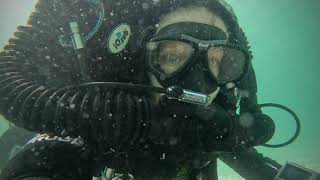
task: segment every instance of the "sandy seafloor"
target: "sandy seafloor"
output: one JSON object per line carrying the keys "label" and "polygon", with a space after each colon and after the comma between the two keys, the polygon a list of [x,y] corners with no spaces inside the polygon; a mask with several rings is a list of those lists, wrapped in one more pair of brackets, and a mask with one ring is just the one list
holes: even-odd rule
{"label": "sandy seafloor", "polygon": [[[288,161],[296,162],[304,166],[320,172],[320,148],[319,133],[320,121],[318,117],[320,96],[320,84],[318,79],[320,76],[319,41],[320,43],[320,22],[318,19],[320,11],[320,1],[316,0],[301,1],[299,0],[270,0],[266,1],[254,0],[229,0],[237,15],[240,23],[246,33],[251,44],[254,56],[253,64],[257,75],[259,93],[258,94],[260,102],[274,102],[284,104],[295,110],[301,119],[302,123],[302,133],[298,140],[291,145],[280,149],[270,149],[259,147],[258,149],[266,155],[281,163]],[[28,17],[32,10],[35,0],[1,0],[0,5],[0,48],[4,46],[11,35],[14,32],[17,25],[24,25]],[[277,129],[276,134],[271,143],[276,143],[287,140],[294,131],[294,126],[292,119],[284,112],[268,108],[265,112],[271,116],[276,121]],[[243,179],[222,163],[219,161],[219,176],[221,180],[238,180]],[[0,135],[6,127],[3,120],[0,120]]]}

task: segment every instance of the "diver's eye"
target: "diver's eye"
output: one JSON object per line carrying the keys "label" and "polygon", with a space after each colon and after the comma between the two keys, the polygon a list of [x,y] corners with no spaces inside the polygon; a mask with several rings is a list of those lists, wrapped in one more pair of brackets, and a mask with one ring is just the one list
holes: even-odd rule
{"label": "diver's eye", "polygon": [[179,41],[163,41],[165,42],[161,42],[158,48],[159,48],[158,57],[158,64],[159,64],[162,71],[167,74],[171,74],[176,72],[186,64],[188,60],[191,56],[194,50],[192,46],[190,44]]}
{"label": "diver's eye", "polygon": [[176,55],[168,54],[166,55],[160,55],[160,62],[162,62],[162,64],[175,65],[179,63],[180,60],[181,62],[181,58],[177,57]]}

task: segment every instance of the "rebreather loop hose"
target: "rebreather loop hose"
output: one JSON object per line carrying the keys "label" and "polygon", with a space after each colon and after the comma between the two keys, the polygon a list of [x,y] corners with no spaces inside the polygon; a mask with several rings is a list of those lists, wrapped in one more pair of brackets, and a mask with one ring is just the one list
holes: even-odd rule
{"label": "rebreather loop hose", "polygon": [[292,143],[296,140],[300,133],[301,129],[301,125],[300,120],[294,111],[287,107],[279,104],[273,103],[263,103],[265,104],[261,104],[257,105],[257,108],[272,107],[278,108],[283,110],[287,112],[294,118],[296,125],[296,130],[294,135],[287,141],[283,143],[277,144],[266,144],[262,145],[262,146],[270,148],[280,148],[288,145]]}

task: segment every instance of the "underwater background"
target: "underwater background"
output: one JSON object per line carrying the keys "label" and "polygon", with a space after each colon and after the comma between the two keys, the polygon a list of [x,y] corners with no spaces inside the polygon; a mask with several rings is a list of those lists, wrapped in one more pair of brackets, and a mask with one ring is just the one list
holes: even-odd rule
{"label": "underwater background", "polygon": [[[320,85],[320,0],[269,0],[265,1],[259,0],[227,0],[233,8],[238,17],[239,23],[247,34],[254,55],[253,64],[256,72],[258,84],[258,95],[260,103],[272,102],[286,105],[295,111],[301,119],[302,127],[300,137],[292,144],[286,147],[278,149],[270,149],[262,147],[258,147],[259,151],[263,153],[267,156],[283,164],[287,161],[295,162],[304,166],[320,172]],[[0,0],[0,50],[5,45],[18,25],[24,25],[34,6],[37,0]],[[269,108],[263,111],[273,118],[277,127],[276,134],[270,143],[278,143],[286,141],[294,134],[295,128],[294,122],[290,115],[280,110]],[[221,162],[219,162],[219,179],[224,180],[241,180],[241,178]],[[0,116],[0,135],[7,129],[8,125]]]}

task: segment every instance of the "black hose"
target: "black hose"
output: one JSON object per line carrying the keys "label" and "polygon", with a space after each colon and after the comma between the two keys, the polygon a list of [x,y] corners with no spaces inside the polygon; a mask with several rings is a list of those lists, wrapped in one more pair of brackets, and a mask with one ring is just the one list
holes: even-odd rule
{"label": "black hose", "polygon": [[[136,91],[145,91],[147,89],[160,92],[165,91],[160,88],[119,83],[99,83],[101,82],[83,84],[78,86],[73,86],[57,89],[49,89],[31,82],[21,77],[12,82],[4,80],[9,79],[12,71],[6,69],[7,76],[2,76],[0,80],[2,82],[1,95],[1,113],[9,120],[17,125],[28,129],[32,131],[37,131],[64,135],[68,135],[72,134],[76,135],[80,134],[85,139],[94,141],[98,137],[112,146],[134,144],[147,137],[151,122],[152,104],[149,99],[143,95],[133,95],[126,91],[122,91],[125,89]],[[99,135],[104,133],[104,136]]]}
{"label": "black hose", "polygon": [[138,85],[112,82],[95,82],[58,88],[51,88],[40,83],[35,75],[33,69],[28,66],[24,66],[25,62],[20,58],[2,53],[0,56],[0,97],[0,112],[10,121],[16,125],[34,131],[59,135],[72,135],[76,136],[81,135],[85,140],[96,141],[102,141],[112,147],[127,144],[134,144],[142,139],[146,139],[150,128],[152,103],[144,92],[149,91],[164,93],[165,89],[142,85]]}
{"label": "black hose", "polygon": [[265,104],[261,104],[257,105],[257,108],[270,107],[274,107],[279,108],[286,111],[293,116],[294,119],[296,124],[296,130],[294,135],[287,141],[283,143],[277,144],[271,145],[273,144],[266,144],[262,145],[262,146],[270,148],[280,148],[288,145],[294,142],[298,137],[300,133],[301,129],[301,124],[299,119],[295,112],[290,109],[287,107],[279,104],[271,103],[263,103]]}

